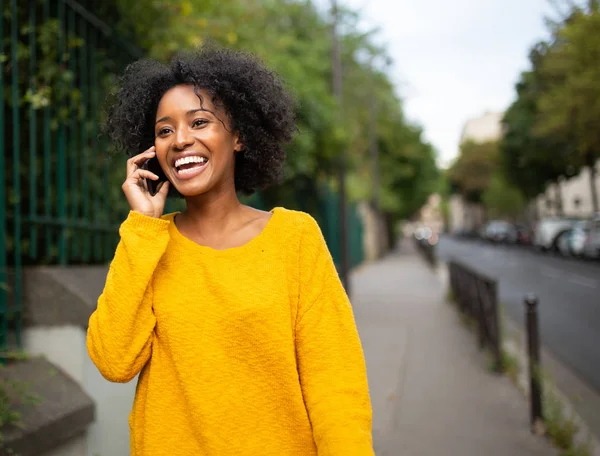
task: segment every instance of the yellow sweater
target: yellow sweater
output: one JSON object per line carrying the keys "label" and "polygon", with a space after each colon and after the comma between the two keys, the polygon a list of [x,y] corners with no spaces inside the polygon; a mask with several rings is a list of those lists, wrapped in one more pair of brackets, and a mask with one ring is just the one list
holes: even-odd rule
{"label": "yellow sweater", "polygon": [[243,246],[219,251],[199,245],[180,234],[170,214],[158,219],[131,212],[120,228],[120,241],[95,312],[90,318],[87,339],[88,354],[106,379],[116,382],[128,382],[140,372],[130,423],[132,456],[373,456],[371,433],[371,410],[364,359],[351,308],[318,225],[308,214],[277,208],[261,234]]}

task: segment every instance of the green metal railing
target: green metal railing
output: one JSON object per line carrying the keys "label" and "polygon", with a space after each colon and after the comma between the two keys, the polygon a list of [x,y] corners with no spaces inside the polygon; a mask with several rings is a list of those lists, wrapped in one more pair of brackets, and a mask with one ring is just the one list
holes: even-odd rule
{"label": "green metal railing", "polygon": [[0,223],[2,241],[0,245],[0,353],[21,344],[23,267],[27,265],[56,264],[60,265],[104,263],[112,257],[118,237],[117,227],[127,209],[119,192],[123,163],[110,160],[107,141],[99,137],[99,126],[102,121],[102,104],[115,74],[131,61],[142,55],[132,47],[119,39],[108,26],[78,3],[71,0],[0,0],[0,11],[4,13],[0,23]]}

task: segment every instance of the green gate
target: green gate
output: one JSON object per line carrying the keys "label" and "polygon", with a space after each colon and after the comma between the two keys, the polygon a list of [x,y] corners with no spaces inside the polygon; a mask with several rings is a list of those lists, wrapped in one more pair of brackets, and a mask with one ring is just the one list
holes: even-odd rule
{"label": "green gate", "polygon": [[122,178],[122,163],[112,162],[108,154],[106,140],[99,137],[103,103],[116,73],[141,53],[116,37],[111,28],[79,4],[71,0],[0,0],[0,10],[4,13],[0,25],[0,78],[0,222],[2,241],[0,245],[0,352],[21,344],[22,306],[22,267],[28,265],[59,264],[89,264],[105,262],[112,256],[117,239],[117,225],[124,212],[118,181]]}

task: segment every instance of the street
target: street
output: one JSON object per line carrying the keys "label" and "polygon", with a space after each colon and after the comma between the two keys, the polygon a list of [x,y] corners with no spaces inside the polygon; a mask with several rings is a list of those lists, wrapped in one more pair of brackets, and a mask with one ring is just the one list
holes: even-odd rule
{"label": "street", "polygon": [[495,245],[443,236],[437,247],[438,258],[444,262],[454,258],[498,280],[499,299],[508,317],[523,327],[524,315],[523,297],[527,292],[534,292],[539,298],[539,319],[542,344],[563,362],[568,365],[594,389],[600,393],[600,264],[540,253],[528,248]]}

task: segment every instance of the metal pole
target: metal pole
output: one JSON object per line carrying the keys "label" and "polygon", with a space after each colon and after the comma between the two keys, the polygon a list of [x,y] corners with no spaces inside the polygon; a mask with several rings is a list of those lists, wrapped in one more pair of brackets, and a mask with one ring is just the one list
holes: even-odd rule
{"label": "metal pole", "polygon": [[542,390],[540,364],[540,351],[537,310],[538,300],[534,294],[528,294],[525,299],[528,348],[529,360],[530,387],[531,429],[534,434],[536,430],[543,422],[542,397]]}
{"label": "metal pole", "polygon": [[[345,151],[342,152],[339,158],[338,173],[339,201],[340,239],[340,277],[347,294],[350,295],[349,270],[348,224],[346,194],[346,162]],[[335,96],[338,100],[340,107],[340,114],[342,111],[342,68],[340,44],[337,32],[338,18],[338,9],[336,0],[331,0],[331,6],[333,19],[332,28],[332,59],[333,91]]]}
{"label": "metal pole", "polygon": [[372,206],[378,217],[379,215],[379,153],[377,141],[377,126],[378,106],[375,88],[375,78],[373,64],[373,58],[371,58],[370,67],[372,73],[371,76],[371,89],[369,132],[369,148],[372,165]]}

